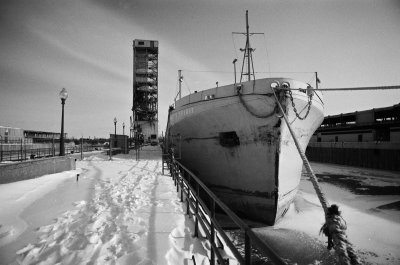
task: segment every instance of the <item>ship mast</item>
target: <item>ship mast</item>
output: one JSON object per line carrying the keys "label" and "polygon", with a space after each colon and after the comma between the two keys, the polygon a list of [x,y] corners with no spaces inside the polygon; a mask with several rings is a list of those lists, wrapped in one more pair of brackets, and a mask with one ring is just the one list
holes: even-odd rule
{"label": "ship mast", "polygon": [[[246,75],[248,76],[248,81],[251,81],[251,74],[255,80],[254,67],[253,62],[252,53],[254,50],[250,45],[250,36],[254,34],[264,34],[262,33],[250,33],[249,31],[248,14],[248,10],[246,10],[246,31],[245,33],[239,32],[233,32],[233,34],[242,34],[246,36],[246,44],[244,49],[240,49],[240,51],[244,52],[241,71],[240,82],[242,82],[243,76]],[[244,71],[245,65],[246,60],[247,60],[247,64],[246,66],[247,70],[246,72]]]}
{"label": "ship mast", "polygon": [[[247,62],[248,64],[247,69],[248,81],[250,81],[250,64],[251,52],[252,51],[250,47],[249,29],[248,18],[248,10],[246,10],[246,43],[247,57],[248,55]],[[253,76],[254,74],[254,67],[253,69]],[[246,51],[245,52],[246,54]]]}

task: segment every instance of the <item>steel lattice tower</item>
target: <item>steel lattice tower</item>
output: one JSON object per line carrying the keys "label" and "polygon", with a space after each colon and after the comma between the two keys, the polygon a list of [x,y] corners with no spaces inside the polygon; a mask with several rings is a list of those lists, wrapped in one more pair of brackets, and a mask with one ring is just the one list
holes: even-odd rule
{"label": "steel lattice tower", "polygon": [[142,137],[145,141],[149,139],[151,135],[158,135],[158,41],[148,40],[143,40],[135,39],[133,42],[133,103],[132,107],[133,117],[131,128],[137,137]]}

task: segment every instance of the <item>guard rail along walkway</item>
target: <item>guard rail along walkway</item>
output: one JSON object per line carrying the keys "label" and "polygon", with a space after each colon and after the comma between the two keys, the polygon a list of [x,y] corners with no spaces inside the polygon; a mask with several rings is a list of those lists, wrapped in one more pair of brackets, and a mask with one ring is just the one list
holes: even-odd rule
{"label": "guard rail along walkway", "polygon": [[[264,242],[258,238],[248,225],[235,214],[195,175],[178,161],[175,158],[173,152],[167,153],[163,150],[162,161],[164,173],[164,164],[167,164],[178,192],[180,189],[181,202],[183,202],[185,196],[186,204],[186,214],[194,217],[195,227],[195,238],[200,236],[199,224],[211,245],[211,250],[210,264],[214,265],[218,260],[218,264],[229,264],[229,260],[224,259],[224,246],[222,242],[228,247],[236,259],[240,264],[251,265],[252,246],[256,246],[258,250],[262,252],[269,260],[278,265],[283,264],[287,264],[287,262],[281,258]],[[230,218],[244,234],[245,247],[243,256],[238,249],[227,236],[218,221],[215,215],[216,211],[216,207]],[[193,256],[192,258],[195,265],[196,264]],[[202,198],[199,197],[201,192]]]}

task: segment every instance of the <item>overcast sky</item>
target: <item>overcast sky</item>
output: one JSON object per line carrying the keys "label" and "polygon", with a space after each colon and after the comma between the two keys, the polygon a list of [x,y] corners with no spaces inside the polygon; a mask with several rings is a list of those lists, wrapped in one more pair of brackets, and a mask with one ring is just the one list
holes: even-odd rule
{"label": "overcast sky", "polygon": [[[150,39],[159,41],[159,132],[165,131],[168,105],[172,104],[177,88],[177,71],[182,68],[185,79],[183,93],[214,87],[217,80],[220,85],[233,83],[233,58],[242,58],[239,48],[244,47],[244,38],[238,35],[232,36],[232,32],[245,31],[245,10],[249,10],[250,31],[266,33],[252,37],[252,46],[257,49],[254,54],[256,77],[275,76],[293,77],[311,83],[314,79],[313,72],[317,71],[323,88],[394,85],[400,85],[400,1],[396,0],[308,0],[285,1],[279,0],[124,0],[117,1],[105,0],[82,1],[71,0],[0,0],[0,125],[35,130],[60,132],[61,103],[58,94],[64,86],[69,94],[65,107],[65,131],[72,137],[105,137],[114,131],[113,117],[118,117],[117,131],[122,134],[122,121],[126,124],[125,133],[128,134],[132,103],[132,39]],[[326,115],[394,105],[400,102],[400,91],[324,92]],[[287,72],[269,74],[263,72]]]}

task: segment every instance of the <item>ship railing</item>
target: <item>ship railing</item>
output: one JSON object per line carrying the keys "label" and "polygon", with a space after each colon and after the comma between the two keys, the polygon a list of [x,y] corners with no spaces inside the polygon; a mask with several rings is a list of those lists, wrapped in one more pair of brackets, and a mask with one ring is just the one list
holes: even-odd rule
{"label": "ship railing", "polygon": [[[240,264],[250,265],[252,261],[252,246],[254,246],[266,256],[274,264],[288,264],[284,260],[275,253],[274,250],[258,237],[256,235],[249,226],[234,213],[205,185],[196,175],[175,159],[174,154],[168,154],[163,152],[163,160],[168,161],[168,167],[178,192],[180,191],[180,198],[182,203],[185,196],[186,204],[186,214],[190,216],[194,216],[195,226],[194,237],[201,237],[199,224],[211,245],[210,254],[210,264],[214,265],[216,260],[221,264],[229,264],[229,257],[224,249],[224,244],[228,247],[231,253]],[[244,234],[244,255],[240,252],[239,247],[235,246],[231,239],[226,234],[216,217],[216,206],[220,212],[225,213],[236,225]]]}

